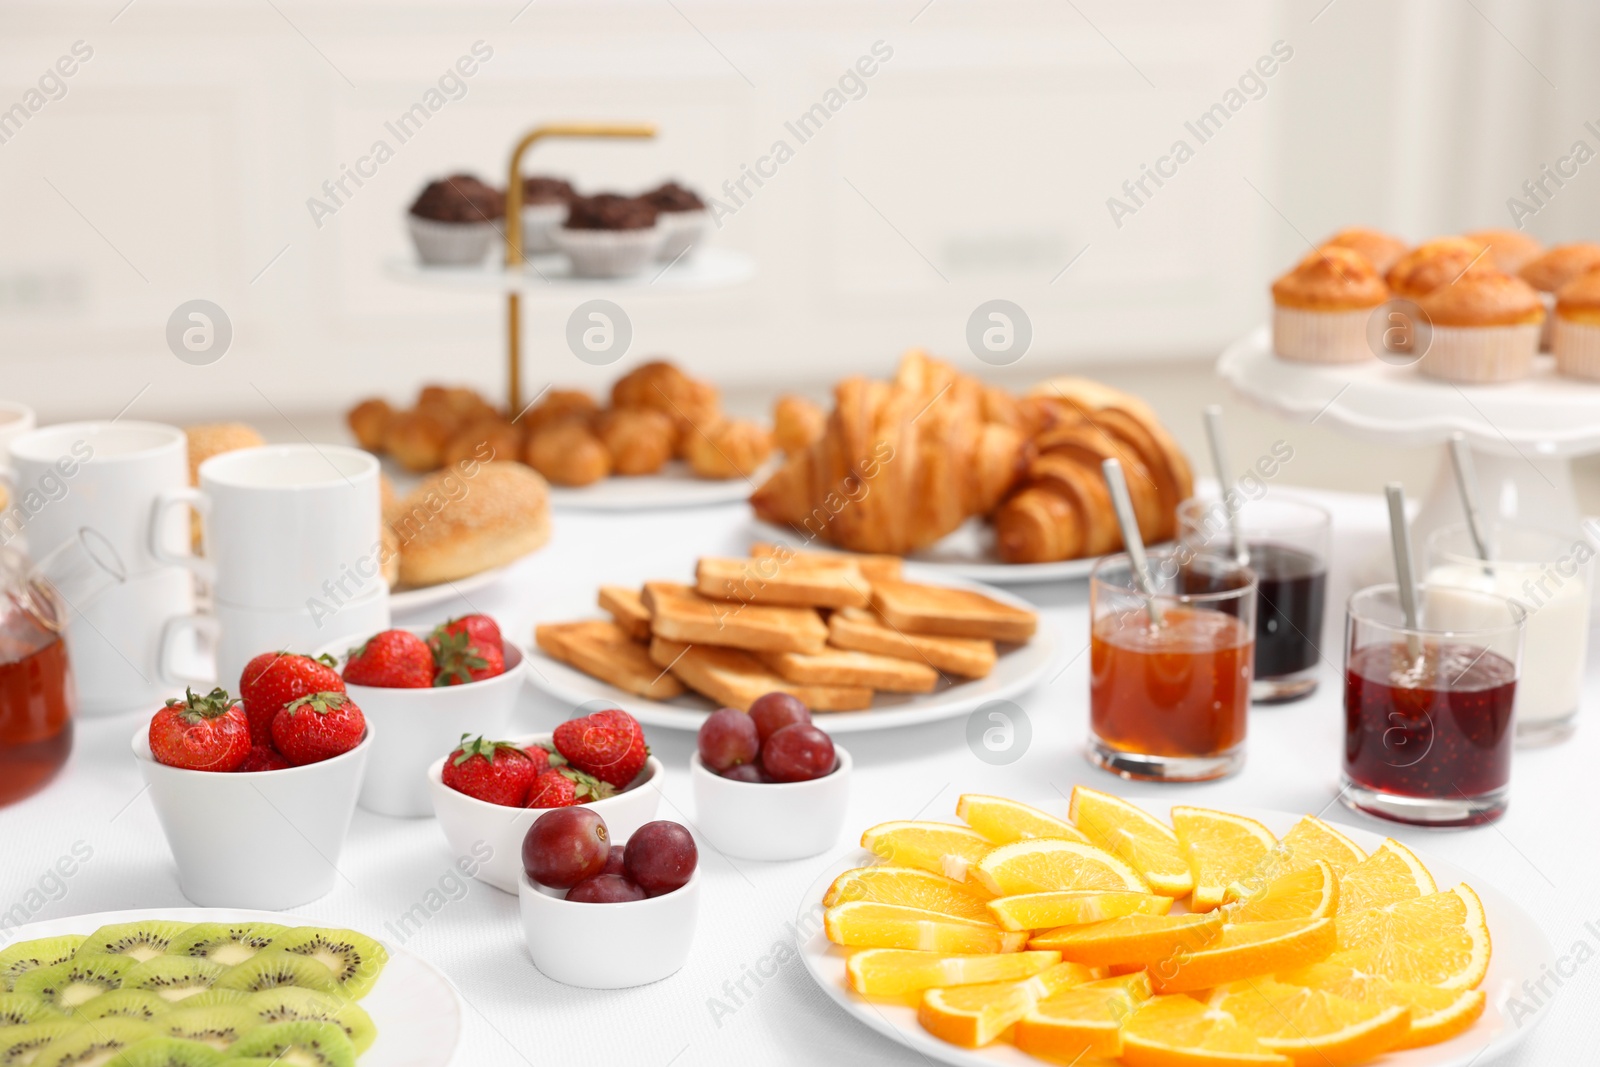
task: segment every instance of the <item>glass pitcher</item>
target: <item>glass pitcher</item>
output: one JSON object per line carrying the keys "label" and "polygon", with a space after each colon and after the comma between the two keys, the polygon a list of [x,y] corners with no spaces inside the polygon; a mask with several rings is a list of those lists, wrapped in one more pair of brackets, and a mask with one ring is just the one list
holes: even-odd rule
{"label": "glass pitcher", "polygon": [[112,544],[94,530],[85,527],[36,563],[14,547],[0,546],[0,805],[10,804],[43,789],[65,763],[71,751],[76,700],[63,632],[72,615],[111,587],[126,580],[126,571]]}

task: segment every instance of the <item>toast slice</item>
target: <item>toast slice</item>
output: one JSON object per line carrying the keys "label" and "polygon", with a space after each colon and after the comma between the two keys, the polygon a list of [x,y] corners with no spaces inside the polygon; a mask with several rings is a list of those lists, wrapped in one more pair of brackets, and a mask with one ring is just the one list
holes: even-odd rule
{"label": "toast slice", "polygon": [[649,656],[656,665],[667,668],[683,683],[719,705],[747,710],[755,700],[766,693],[781,691],[795,696],[816,712],[864,710],[872,704],[873,692],[869,688],[794,684],[774,673],[753,654],[738,649],[678,643],[658,636],[651,643]]}
{"label": "toast slice", "polygon": [[866,607],[870,600],[870,587],[854,561],[848,558],[775,556],[745,559],[709,557],[698,560],[696,573],[698,593],[709,598],[753,604],[825,608]]}
{"label": "toast slice", "polygon": [[761,653],[760,657],[763,662],[786,680],[797,684],[839,686],[862,686],[887,692],[926,693],[934,689],[939,679],[939,673],[926,663],[865,652],[830,648],[818,654],[790,653]]}
{"label": "toast slice", "polygon": [[683,694],[684,689],[679,680],[653,662],[645,645],[634,641],[616,624],[602,620],[584,620],[572,622],[543,624],[534,628],[537,646],[552,658],[625,691],[654,700],[667,700]]}
{"label": "toast slice", "polygon": [[758,542],[751,547],[751,558],[760,558],[774,556],[809,562],[845,559],[854,562],[869,584],[882,580],[899,580],[902,576],[903,561],[900,557],[878,554],[809,552],[791,549],[787,546],[763,542]]}
{"label": "toast slice", "polygon": [[909,633],[989,639],[1004,642],[1021,643],[1031,638],[1037,629],[1037,615],[1033,612],[1004,604],[984,594],[970,590],[926,585],[901,581],[887,581],[873,584],[872,606],[891,627]]}
{"label": "toast slice", "polygon": [[652,635],[687,644],[728,647],[759,651],[819,652],[826,646],[827,628],[813,608],[746,604],[707,599],[691,589],[672,588],[669,583],[646,583],[645,602],[652,612]]}
{"label": "toast slice", "polygon": [[598,606],[609,613],[616,625],[635,641],[647,643],[651,635],[651,613],[645,605],[640,591],[622,586],[602,585],[598,593]]}
{"label": "toast slice", "polygon": [[832,613],[829,619],[829,643],[833,647],[870,653],[924,663],[938,671],[966,678],[980,678],[988,675],[996,664],[997,655],[994,643],[988,639],[932,636],[900,632],[887,625],[875,613],[860,609],[846,609]]}

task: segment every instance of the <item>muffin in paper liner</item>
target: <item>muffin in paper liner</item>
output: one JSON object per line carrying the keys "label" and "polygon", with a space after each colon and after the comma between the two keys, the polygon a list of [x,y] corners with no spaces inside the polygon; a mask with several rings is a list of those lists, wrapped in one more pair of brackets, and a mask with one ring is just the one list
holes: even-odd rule
{"label": "muffin in paper liner", "polygon": [[566,217],[567,205],[561,201],[544,203],[526,204],[521,208],[524,253],[530,255],[547,254],[559,251],[552,232],[560,228]]}
{"label": "muffin in paper liner", "polygon": [[1530,373],[1537,350],[1541,326],[1536,323],[1523,324],[1478,326],[1433,326],[1431,344],[1417,367],[1426,376],[1441,380],[1472,384],[1507,382],[1525,377]]}
{"label": "muffin in paper liner", "polygon": [[421,218],[413,214],[407,214],[407,223],[420,261],[426,266],[477,266],[485,260],[499,235],[499,230],[493,222],[445,222]]}
{"label": "muffin in paper liner", "polygon": [[680,257],[689,258],[694,254],[693,250],[704,243],[711,230],[711,215],[706,209],[683,211],[662,211],[658,217],[658,226],[664,230],[665,238],[656,258],[660,261],[673,261]]}
{"label": "muffin in paper liner", "polygon": [[1350,364],[1376,358],[1367,340],[1367,323],[1375,308],[1365,308],[1331,311],[1309,310],[1275,306],[1273,321],[1273,343],[1279,357],[1290,361],[1323,364]]}
{"label": "muffin in paper liner", "polygon": [[1594,380],[1600,380],[1600,324],[1577,322],[1558,316],[1551,316],[1554,320],[1552,349],[1558,373],[1572,377]]}
{"label": "muffin in paper liner", "polygon": [[554,241],[571,262],[574,276],[589,278],[620,278],[637,274],[650,264],[657,254],[665,235],[664,229],[658,224],[649,228],[625,230],[580,229],[558,227],[553,232]]}

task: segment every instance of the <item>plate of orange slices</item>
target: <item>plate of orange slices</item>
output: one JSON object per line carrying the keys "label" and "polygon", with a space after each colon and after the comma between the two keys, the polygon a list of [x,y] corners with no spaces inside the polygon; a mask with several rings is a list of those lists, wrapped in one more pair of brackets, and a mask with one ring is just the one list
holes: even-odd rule
{"label": "plate of orange slices", "polygon": [[1119,1062],[1132,1067],[1337,1067],[1380,1060],[1385,1067],[1464,1067],[1489,1063],[1526,1037],[1543,1012],[1517,1018],[1511,1000],[1555,953],[1537,923],[1510,899],[1450,863],[1418,856],[1396,840],[1308,816],[1253,809],[1225,811],[1177,804],[1161,811],[1079,785],[1068,802],[1035,807],[1002,797],[966,794],[957,801],[958,822],[894,821],[866,829],[861,849],[832,865],[805,895],[798,921],[801,957],[814,980],[857,1020],[934,1061],[962,1065]]}

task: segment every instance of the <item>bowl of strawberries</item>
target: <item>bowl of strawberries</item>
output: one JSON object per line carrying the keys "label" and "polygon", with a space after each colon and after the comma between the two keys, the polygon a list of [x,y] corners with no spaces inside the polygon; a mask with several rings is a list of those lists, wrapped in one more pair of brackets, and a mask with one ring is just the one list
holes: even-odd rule
{"label": "bowl of strawberries", "polygon": [[331,643],[322,653],[339,673],[346,689],[378,728],[359,802],[364,809],[393,817],[426,817],[434,814],[425,779],[428,765],[465,733],[492,737],[502,734],[513,712],[522,682],[523,654],[516,645],[504,639],[496,622],[486,615],[472,613],[429,628],[393,629]]}
{"label": "bowl of strawberries", "polygon": [[[639,722],[623,710],[606,709],[559,724],[551,733],[496,741],[474,734],[463,735],[447,754],[438,758],[427,769],[428,788],[436,818],[454,854],[479,859],[474,877],[514,895],[523,871],[522,840],[536,820],[550,809],[585,805],[603,819],[615,844],[624,845],[633,832],[654,818],[660,799],[663,766],[649,751]],[[486,846],[491,852],[486,860],[481,855]]]}

